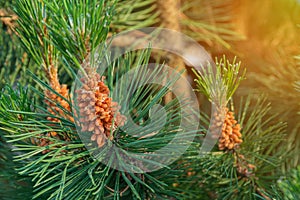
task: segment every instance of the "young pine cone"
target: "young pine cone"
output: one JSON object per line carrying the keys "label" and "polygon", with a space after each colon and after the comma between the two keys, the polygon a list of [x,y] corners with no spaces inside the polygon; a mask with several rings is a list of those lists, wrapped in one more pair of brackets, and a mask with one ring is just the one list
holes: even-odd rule
{"label": "young pine cone", "polygon": [[82,87],[76,91],[78,96],[77,97],[80,114],[81,130],[83,132],[93,132],[91,137],[91,141],[95,141],[99,148],[103,146],[106,140],[108,139],[112,140],[113,138],[112,132],[119,126],[123,126],[126,120],[125,116],[121,115],[119,111],[120,108],[116,102],[113,102],[111,97],[109,97],[109,88],[105,85],[104,81],[105,77],[101,76],[95,72],[94,75],[91,75],[87,78],[81,78]]}
{"label": "young pine cone", "polygon": [[[67,101],[66,101],[59,96],[48,90],[45,91],[45,96],[48,97],[46,98],[51,100],[52,101],[46,100],[45,101],[45,102],[48,106],[47,110],[51,113],[51,114],[61,116],[59,117],[64,117],[69,120],[74,121],[73,117],[65,114],[64,110],[61,108],[63,108],[68,111],[70,111],[70,106]],[[65,84],[61,85],[62,86],[59,85],[54,87],[53,89],[63,97],[67,99],[68,97],[68,92],[67,85],[63,85]],[[59,122],[60,120],[56,118],[48,117],[47,120],[54,122]],[[55,132],[50,132],[50,135],[54,137],[55,136],[58,134]],[[62,107],[60,107],[56,105],[60,105]]]}
{"label": "young pine cone", "polygon": [[224,123],[222,127],[222,133],[219,139],[219,143],[218,146],[220,150],[230,150],[236,148],[241,142],[242,144],[242,138],[241,140],[242,135],[240,131],[240,124],[238,124],[234,117],[234,116],[233,112],[228,111],[228,109],[226,109],[226,114]]}

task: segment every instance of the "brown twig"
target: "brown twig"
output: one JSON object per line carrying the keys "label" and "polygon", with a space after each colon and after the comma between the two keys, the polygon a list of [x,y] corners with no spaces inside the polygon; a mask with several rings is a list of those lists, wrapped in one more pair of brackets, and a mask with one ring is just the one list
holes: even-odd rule
{"label": "brown twig", "polygon": [[256,189],[255,189],[257,193],[263,197],[264,198],[266,199],[264,200],[271,200],[271,198],[267,196],[261,191],[262,189],[256,186]]}
{"label": "brown twig", "polygon": [[[163,27],[169,29],[176,31],[181,32],[180,19],[181,12],[180,9],[180,0],[157,0],[157,7],[160,14],[160,22]],[[167,63],[170,67],[175,68],[179,71],[184,71],[182,74],[183,77],[186,78],[188,77],[188,73],[184,70],[186,70],[184,62],[182,58],[176,55],[169,55],[168,58]],[[171,34],[171,38],[170,35],[169,35],[164,38],[162,35],[162,39],[168,42],[169,41],[173,43],[176,43],[176,46],[182,46],[182,42],[179,36],[179,39],[176,34]],[[190,94],[188,93],[189,89],[190,88],[186,88],[187,84],[182,84],[178,80],[177,83],[180,86],[175,88],[180,92],[178,93],[182,93],[184,92],[185,97],[189,100]],[[165,97],[165,102],[167,103],[171,101],[173,97],[172,98],[172,93],[168,93]]]}
{"label": "brown twig", "polygon": [[9,14],[9,12],[3,9],[0,9],[0,20],[4,25],[8,27],[8,34],[16,33],[14,34],[18,35],[17,34],[16,30],[15,32],[16,22],[18,18],[18,16],[14,14]]}

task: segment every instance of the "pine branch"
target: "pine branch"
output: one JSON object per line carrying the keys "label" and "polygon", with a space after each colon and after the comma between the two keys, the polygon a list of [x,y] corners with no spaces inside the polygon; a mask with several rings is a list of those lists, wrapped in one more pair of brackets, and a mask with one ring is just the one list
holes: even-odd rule
{"label": "pine branch", "polygon": [[[284,161],[287,155],[286,149],[277,150],[276,147],[283,141],[286,125],[283,123],[273,123],[275,119],[266,119],[271,108],[263,97],[257,100],[254,99],[249,96],[245,102],[241,102],[239,106],[235,104],[235,112],[238,113],[237,119],[240,123],[242,128],[241,132],[243,136],[243,142],[239,147],[232,150],[224,151],[219,151],[215,149],[206,156],[200,157],[195,153],[183,158],[183,165],[187,165],[190,171],[186,171],[186,185],[176,185],[176,188],[180,188],[183,192],[185,188],[189,189],[193,188],[194,192],[190,194],[189,199],[255,199],[259,198],[264,199],[271,199],[275,197],[281,199],[282,195],[280,191],[276,186],[276,182],[280,176],[280,166]],[[254,109],[249,113],[249,105]]]}
{"label": "pine branch", "polygon": [[1,9],[0,12],[0,16],[3,15],[0,20],[5,20],[0,25],[0,41],[1,45],[0,50],[1,48],[0,61],[0,77],[1,81],[0,84],[0,88],[4,87],[5,84],[13,85],[16,81],[18,81],[24,84],[26,82],[28,83],[32,81],[28,80],[25,80],[25,68],[27,67],[34,71],[35,67],[28,56],[21,47],[20,42],[17,37],[15,33],[10,30],[12,30],[7,23],[11,23],[15,24],[16,15],[8,9],[7,10]]}
{"label": "pine branch", "polygon": [[30,179],[26,176],[19,175],[15,169],[15,168],[20,166],[20,163],[14,162],[13,161],[13,155],[12,153],[13,147],[7,144],[5,140],[2,136],[6,134],[5,132],[1,130],[0,133],[0,165],[1,169],[0,176],[0,187],[1,191],[0,193],[2,200],[17,199],[15,200],[30,199],[32,196],[32,186],[30,182]]}
{"label": "pine branch", "polygon": [[282,191],[283,191],[285,199],[287,200],[298,199],[300,198],[300,167],[296,167],[298,168],[292,170],[285,179],[281,179],[278,183],[279,186]]}
{"label": "pine branch", "polygon": [[33,101],[27,101],[26,97],[27,95],[27,91],[22,89],[23,88],[19,85],[18,89],[18,93],[13,89],[9,85],[3,88],[0,98],[1,105],[0,108],[0,122],[1,126],[0,131],[0,141],[1,147],[0,158],[1,174],[0,172],[1,189],[6,192],[1,192],[1,197],[4,199],[24,199],[24,195],[29,199],[32,195],[32,185],[30,182],[30,177],[21,175],[15,169],[22,166],[22,162],[17,162],[13,160],[13,156],[17,156],[21,152],[15,151],[15,147],[7,143],[7,138],[3,137],[13,128],[13,126],[7,127],[7,123],[4,122],[4,119],[10,120],[12,123],[21,119],[25,116],[21,114],[17,114],[7,113],[8,110],[31,110],[31,108]]}
{"label": "pine branch", "polygon": [[[180,134],[183,142],[187,139],[185,146],[189,144],[188,139],[195,133],[179,130],[177,121],[189,116],[179,115],[177,102],[173,101],[166,105],[167,116],[165,125],[159,130],[161,118],[161,112],[151,112],[155,103],[161,103],[163,97],[167,92],[166,88],[162,88],[150,85],[136,92],[128,90],[122,90],[125,82],[115,89],[115,81],[119,81],[114,76],[122,77],[133,66],[129,56],[124,58],[124,63],[116,62],[107,80],[111,84],[113,99],[128,99],[129,103],[123,102],[121,106],[128,109],[133,118],[134,122],[141,125],[140,129],[134,129],[129,124],[123,128],[115,130],[113,142],[122,148],[117,151],[105,144],[101,149],[93,147],[88,151],[80,139],[73,122],[60,114],[54,114],[42,106],[37,106],[33,111],[30,105],[27,109],[11,107],[19,101],[32,102],[25,96],[21,98],[13,95],[14,91],[10,89],[11,96],[14,98],[9,101],[2,98],[0,105],[1,127],[9,133],[6,137],[20,155],[14,157],[15,161],[24,163],[18,170],[19,174],[31,176],[34,183],[34,198],[50,199],[55,198],[61,199],[70,198],[88,198],[92,199],[107,198],[129,198],[146,199],[174,197],[184,199],[185,194],[173,190],[169,187],[177,174],[183,172],[173,166],[165,166],[158,171],[141,174],[131,172],[127,159],[133,159],[151,166],[160,166],[160,162],[153,162],[148,153],[161,148],[170,142],[174,137],[175,133]],[[146,77],[159,77],[163,80],[166,75],[159,67],[152,71],[146,68],[141,69],[129,85],[133,85]],[[91,152],[96,152],[98,156],[105,155],[109,152],[108,163],[104,164],[99,160],[92,159]],[[42,91],[46,89],[58,95],[51,86],[31,75],[41,85]],[[138,67],[144,63],[148,63],[149,54],[140,54],[139,62],[135,63]],[[145,154],[141,159],[128,156],[127,151]],[[51,102],[51,100],[40,91],[30,88],[32,92]],[[123,170],[118,171],[113,168],[116,159]],[[72,114],[67,109],[62,109],[66,116]],[[48,116],[60,120],[56,122],[49,121]],[[168,80],[167,85],[173,85],[176,80]],[[143,165],[137,164],[136,169],[143,170]],[[180,144],[173,143],[171,151]],[[187,110],[189,106],[188,101],[186,105],[183,111]],[[159,131],[157,134],[149,136],[148,134]],[[160,159],[161,155],[152,154]],[[52,132],[56,132],[58,134],[53,137]],[[58,101],[56,105],[62,107]],[[103,156],[102,160],[107,158]]]}
{"label": "pine branch", "polygon": [[[281,198],[280,191],[275,187],[276,181],[281,174],[279,168],[285,158],[291,155],[289,150],[276,148],[283,142],[286,125],[277,121],[275,115],[269,117],[270,107],[263,98],[253,103],[249,98],[236,109],[232,104],[230,112],[224,111],[244,76],[245,70],[239,75],[240,63],[229,63],[224,56],[217,64],[217,67],[211,66],[203,71],[196,72],[199,91],[205,94],[220,110],[216,109],[217,114],[223,113],[227,133],[234,133],[227,130],[236,127],[236,132],[242,135],[243,141],[231,148],[227,145],[221,152],[216,146],[206,157],[198,157],[198,151],[202,142],[200,135],[192,140],[196,132],[206,133],[214,129],[202,127],[198,130],[191,129],[194,123],[189,116],[191,109],[188,102],[179,102],[176,98],[164,104],[163,99],[168,92],[167,87],[162,87],[156,84],[138,85],[155,79],[169,86],[176,84],[178,74],[170,74],[157,66],[153,68],[143,67],[149,63],[150,52],[144,51],[127,54],[113,61],[104,49],[104,43],[110,27],[114,31],[119,31],[134,27],[141,27],[155,23],[158,18],[156,2],[152,0],[143,1],[121,0],[117,2],[115,9],[117,14],[113,15],[114,8],[107,1],[85,0],[50,1],[46,0],[37,2],[21,0],[16,3],[16,12],[20,17],[17,29],[27,53],[46,71],[48,82],[43,80],[33,73],[29,73],[39,87],[30,86],[14,88],[7,86],[0,96],[0,129],[14,152],[14,165],[20,177],[30,177],[34,187],[34,199],[206,199],[259,199]],[[98,140],[94,120],[89,118],[87,130],[73,119],[79,115],[90,116],[91,113],[85,113],[87,106],[79,103],[86,103],[83,93],[77,103],[75,94],[71,100],[66,85],[61,85],[58,75],[61,67],[75,78],[74,70],[80,68],[82,76],[78,84],[96,98],[105,97],[105,102],[100,105],[89,102],[95,110],[100,108],[110,113],[94,113],[100,122],[97,127],[103,128],[102,134],[107,137],[105,142]],[[214,27],[220,22],[228,23],[226,16],[222,17],[227,9],[220,0],[207,5],[210,11],[208,22],[187,19],[186,22],[198,32],[209,33],[207,37],[200,34],[199,38],[209,43],[215,39],[228,48],[227,40],[235,40],[235,34],[225,25],[220,28]],[[109,65],[107,69],[90,66],[94,64],[93,56],[96,50]],[[177,155],[181,146],[189,147],[181,158],[169,165],[162,163]],[[155,152],[163,147],[167,147],[169,157]],[[209,126],[209,116],[201,115],[201,120]],[[188,125],[182,129],[179,125],[182,119],[189,121]],[[30,96],[36,96],[44,102],[35,102]],[[147,172],[150,167],[159,167],[157,171]],[[179,134],[180,142],[172,142]],[[122,122],[116,118],[126,116]],[[119,105],[114,109],[110,108],[112,104]],[[0,158],[8,152],[0,152]],[[133,74],[127,72],[138,68]],[[156,106],[164,106],[164,110]],[[167,76],[172,78],[166,81]]]}
{"label": "pine branch", "polygon": [[46,4],[51,12],[56,14],[52,16],[52,23],[46,25],[48,26],[53,44],[60,52],[62,54],[67,65],[72,68],[80,68],[80,65],[90,52],[94,50],[97,46],[105,41],[108,31],[113,9],[112,5],[107,4],[103,1],[89,0],[82,0],[78,2],[75,0],[69,0],[68,2],[52,1],[45,1]]}
{"label": "pine branch", "polygon": [[245,39],[245,37],[235,31],[235,27],[232,21],[233,21],[232,11],[235,4],[231,0],[221,1],[220,0],[214,1],[204,1],[192,0],[190,1],[185,1],[186,6],[183,6],[181,17],[181,25],[182,23],[184,33],[197,40],[200,42],[204,42],[211,46],[214,44],[222,46],[228,49],[232,48],[230,42],[237,41]]}
{"label": "pine branch", "polygon": [[240,76],[239,72],[240,68],[240,64],[233,60],[232,64],[227,60],[225,56],[220,61],[216,60],[216,66],[209,65],[202,71],[197,71],[197,72],[193,69],[194,72],[197,77],[196,82],[198,87],[197,91],[202,93],[213,103],[220,107],[226,105],[238,87],[241,81],[245,76],[245,69]]}
{"label": "pine branch", "polygon": [[118,33],[122,31],[128,30],[132,30],[141,28],[146,27],[150,27],[159,22],[159,17],[158,19],[159,14],[157,11],[156,0],[118,0],[116,3],[115,8],[115,12],[116,14],[112,16],[111,32],[116,32]]}
{"label": "pine branch", "polygon": [[274,63],[265,63],[264,67],[258,71],[249,73],[248,77],[251,82],[248,86],[255,84],[253,81],[260,83],[258,92],[263,92],[268,94],[268,98],[275,106],[272,110],[271,115],[280,113],[280,120],[288,122],[288,133],[287,137],[289,145],[288,146],[290,150],[293,150],[294,156],[287,163],[286,168],[294,167],[298,165],[299,161],[298,151],[300,147],[300,143],[298,142],[299,132],[299,116],[297,112],[300,110],[299,105],[299,92],[295,90],[295,84],[300,78],[300,72],[296,60],[280,50],[271,57]]}

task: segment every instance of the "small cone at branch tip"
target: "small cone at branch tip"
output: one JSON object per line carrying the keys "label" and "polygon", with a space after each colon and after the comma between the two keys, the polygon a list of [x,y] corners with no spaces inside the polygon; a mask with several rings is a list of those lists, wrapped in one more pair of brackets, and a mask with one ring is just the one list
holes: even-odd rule
{"label": "small cone at branch tip", "polygon": [[[56,79],[50,79],[50,87],[63,97],[63,98],[53,92],[49,90],[45,90],[44,94],[46,98],[44,102],[47,106],[47,108],[48,112],[55,116],[62,117],[71,121],[74,122],[74,120],[72,116],[68,115],[65,111],[70,111],[71,109],[69,103],[65,100],[62,98],[68,99],[69,97],[69,91],[66,84],[61,85]],[[55,137],[60,139],[69,140],[67,136],[58,135],[56,131],[52,131],[46,134],[47,137]],[[47,146],[52,143],[47,139],[41,138],[37,143],[37,145],[42,146]],[[60,122],[61,121],[57,118],[48,116],[47,119],[48,121],[56,123]],[[46,150],[41,153],[46,154],[50,150]],[[57,73],[51,76],[56,78]]]}
{"label": "small cone at branch tip", "polygon": [[113,136],[112,132],[118,127],[123,126],[126,120],[125,116],[121,115],[119,111],[120,107],[117,102],[113,102],[111,97],[109,97],[110,91],[106,84],[104,82],[105,78],[103,75],[102,77],[89,68],[85,71],[89,72],[89,76],[81,78],[82,86],[80,89],[76,90],[77,96],[78,105],[80,110],[80,115],[79,120],[81,123],[81,131],[85,132],[86,131],[93,132],[90,139],[97,144],[100,149],[105,143],[107,139],[113,140]]}
{"label": "small cone at branch tip", "polygon": [[[225,117],[223,125],[221,130],[221,134],[219,138],[219,142],[218,146],[220,150],[231,150],[237,148],[242,142],[242,135],[240,131],[241,130],[240,126],[237,122],[234,117],[234,113],[230,111],[226,107],[225,112]],[[222,123],[221,119],[222,119],[221,113],[216,113],[214,114],[216,121],[215,119],[215,124],[211,126],[211,130],[209,131],[214,132],[212,129],[218,127],[220,127],[220,123]]]}

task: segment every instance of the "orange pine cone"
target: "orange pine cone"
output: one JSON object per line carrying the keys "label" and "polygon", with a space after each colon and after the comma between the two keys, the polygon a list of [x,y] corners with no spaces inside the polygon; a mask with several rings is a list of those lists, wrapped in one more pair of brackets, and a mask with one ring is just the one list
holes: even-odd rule
{"label": "orange pine cone", "polygon": [[[70,106],[67,101],[66,101],[62,98],[49,90],[45,90],[44,94],[46,98],[45,102],[48,107],[47,109],[51,114],[68,119],[74,122],[73,116],[67,115],[63,109],[69,111],[71,110]],[[54,81],[50,78],[50,84],[51,88],[52,88],[63,97],[67,99],[69,98],[69,91],[66,84],[61,85],[55,78]],[[40,146],[45,146],[49,145],[50,142],[46,139],[40,139],[39,143],[37,144]],[[57,133],[57,132],[52,131],[47,134],[48,137],[55,137],[60,138],[60,137]],[[56,118],[48,117],[46,118],[51,122],[60,122],[60,120]],[[68,140],[68,136],[63,136],[64,139]],[[46,153],[49,151],[45,151],[42,153]],[[60,105],[62,107],[60,107],[56,105]]]}
{"label": "orange pine cone", "polygon": [[[60,97],[48,90],[45,91],[45,96],[48,97],[46,98],[51,100],[52,101],[45,100],[45,102],[48,106],[48,108],[47,110],[52,114],[57,115],[57,114],[62,117],[64,117],[72,121],[74,121],[73,117],[67,116],[66,116],[64,111],[59,107],[55,104],[57,103],[58,104],[66,110],[70,111],[70,106],[67,101],[66,101]],[[62,96],[67,99],[68,97],[68,92],[67,85],[63,85],[65,84],[61,85],[57,85],[51,88],[53,88],[58,93]],[[49,121],[58,122],[59,120],[55,118],[48,117],[48,119]]]}
{"label": "orange pine cone", "polygon": [[226,107],[226,114],[224,123],[222,127],[222,133],[219,139],[219,143],[218,146],[220,150],[230,150],[235,148],[240,144],[244,141],[241,139],[242,135],[240,131],[241,130],[240,125],[241,124],[238,124],[234,117],[234,113],[229,111],[228,110]]}
{"label": "orange pine cone", "polygon": [[93,132],[90,140],[96,142],[99,148],[103,146],[106,140],[108,139],[112,140],[113,138],[112,132],[119,126],[123,126],[125,121],[126,121],[126,117],[120,114],[119,109],[119,105],[115,102],[113,102],[111,97],[109,97],[110,89],[105,85],[104,81],[105,77],[104,76],[100,77],[100,75],[95,72],[90,71],[89,76],[90,77],[82,78],[81,77],[82,87],[76,91],[77,95],[77,99],[80,112],[81,131],[85,132],[86,131]]}

